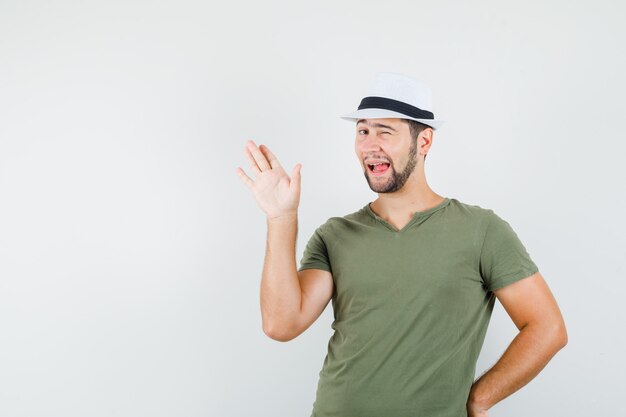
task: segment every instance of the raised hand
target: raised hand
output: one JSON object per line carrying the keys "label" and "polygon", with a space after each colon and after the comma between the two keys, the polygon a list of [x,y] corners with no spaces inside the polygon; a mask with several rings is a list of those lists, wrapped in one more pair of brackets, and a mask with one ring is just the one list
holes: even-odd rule
{"label": "raised hand", "polygon": [[293,169],[291,179],[286,173],[273,153],[263,143],[259,147],[250,139],[246,144],[244,151],[250,162],[250,168],[256,176],[256,180],[253,180],[238,166],[236,172],[245,185],[251,189],[259,207],[266,213],[268,219],[279,219],[285,217],[297,215],[300,198],[300,189],[301,179],[300,172],[302,164],[296,164]]}

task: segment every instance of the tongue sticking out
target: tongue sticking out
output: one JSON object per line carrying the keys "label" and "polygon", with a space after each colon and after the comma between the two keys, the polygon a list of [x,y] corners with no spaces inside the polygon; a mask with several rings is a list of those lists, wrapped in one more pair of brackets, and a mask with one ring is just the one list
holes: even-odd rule
{"label": "tongue sticking out", "polygon": [[373,171],[378,173],[383,172],[387,170],[389,166],[389,164],[383,163],[384,164],[375,165]]}

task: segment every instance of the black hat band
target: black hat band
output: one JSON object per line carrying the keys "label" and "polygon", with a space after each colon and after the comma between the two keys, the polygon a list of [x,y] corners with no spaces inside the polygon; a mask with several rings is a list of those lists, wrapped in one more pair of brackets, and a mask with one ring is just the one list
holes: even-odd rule
{"label": "black hat band", "polygon": [[362,100],[357,110],[372,108],[391,110],[405,115],[410,117],[424,119],[434,119],[434,114],[430,112],[400,101],[382,97],[370,96],[362,99]]}

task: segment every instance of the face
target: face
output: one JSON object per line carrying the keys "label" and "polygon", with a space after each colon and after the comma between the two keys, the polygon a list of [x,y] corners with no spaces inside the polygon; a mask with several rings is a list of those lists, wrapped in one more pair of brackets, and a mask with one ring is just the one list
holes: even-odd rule
{"label": "face", "polygon": [[[373,192],[380,193],[392,193],[402,188],[415,169],[417,162],[417,140],[411,139],[410,130],[408,124],[400,119],[390,118],[386,119],[362,119],[358,121],[356,128],[355,150],[364,171],[365,178]],[[372,165],[380,162],[385,162],[373,167]]]}

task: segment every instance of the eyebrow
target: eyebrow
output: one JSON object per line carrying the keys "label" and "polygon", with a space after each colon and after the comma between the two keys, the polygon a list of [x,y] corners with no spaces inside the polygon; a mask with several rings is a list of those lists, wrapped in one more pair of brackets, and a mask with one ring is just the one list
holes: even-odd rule
{"label": "eyebrow", "polygon": [[361,119],[357,121],[357,127],[359,123],[367,124],[365,125],[375,127],[385,128],[389,129],[395,132],[397,132],[397,130],[388,125],[383,124],[379,123],[374,123],[370,125],[365,119]]}

